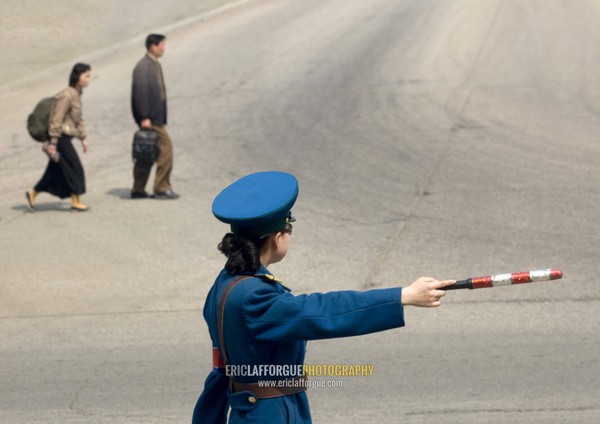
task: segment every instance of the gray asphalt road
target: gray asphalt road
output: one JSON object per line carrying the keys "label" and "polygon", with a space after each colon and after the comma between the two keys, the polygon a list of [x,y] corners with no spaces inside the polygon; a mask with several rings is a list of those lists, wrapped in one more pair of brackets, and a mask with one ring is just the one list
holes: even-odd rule
{"label": "gray asphalt road", "polygon": [[453,2],[304,0],[287,2],[256,0],[206,20],[168,30],[167,53],[163,60],[170,106],[169,130],[175,144],[174,187],[183,197],[173,202],[127,200],[131,182],[130,141],[134,128],[129,111],[129,74],[144,48],[125,42],[83,58],[92,63],[94,78],[83,99],[92,148],[82,159],[87,173],[89,214],[70,213],[67,203],[42,195],[37,213],[27,213],[22,193],[39,179],[46,160],[24,131],[24,120],[37,100],[64,87],[66,74],[24,79],[3,90],[0,106],[0,238],[0,421],[4,423],[152,423],[187,422],[210,366],[210,343],[200,314],[204,296],[224,261],[215,248],[226,228],[210,215],[210,202],[222,187],[245,173],[268,169],[290,171],[299,178],[301,190],[290,257],[271,269],[298,293],[404,285],[423,275],[454,278],[559,266],[565,273],[564,280],[514,287],[449,293],[439,310],[406,309],[407,328],[364,337],[308,343],[309,364],[374,364],[373,378],[344,378],[342,388],[316,388],[309,394],[315,422],[342,423],[385,422],[422,423],[594,423],[600,412],[600,301],[595,282],[598,253],[600,99],[597,82],[600,6],[589,1],[457,1]]}
{"label": "gray asphalt road", "polygon": [[65,63],[102,48],[112,49],[124,41],[138,43],[146,33],[174,22],[188,22],[199,17],[203,19],[218,10],[235,4],[239,4],[241,0],[172,0],[165,2],[150,0],[123,1],[119,0],[44,0],[1,0],[0,37],[3,47],[0,51],[0,80],[2,85],[16,81],[26,75],[39,74],[49,75],[61,72]]}

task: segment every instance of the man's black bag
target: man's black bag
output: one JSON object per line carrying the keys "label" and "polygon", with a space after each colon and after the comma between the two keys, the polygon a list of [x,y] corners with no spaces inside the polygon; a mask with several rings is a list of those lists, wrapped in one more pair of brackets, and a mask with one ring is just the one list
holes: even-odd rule
{"label": "man's black bag", "polygon": [[132,157],[134,161],[140,161],[154,163],[159,155],[158,135],[155,130],[147,129],[141,129],[135,133],[132,146]]}

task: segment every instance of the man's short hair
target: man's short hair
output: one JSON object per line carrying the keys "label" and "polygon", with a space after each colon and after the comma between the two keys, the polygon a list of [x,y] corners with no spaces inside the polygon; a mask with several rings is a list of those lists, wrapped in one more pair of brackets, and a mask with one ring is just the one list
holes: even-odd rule
{"label": "man's short hair", "polygon": [[164,35],[160,34],[149,34],[146,39],[145,44],[147,50],[150,50],[151,45],[157,45],[161,42],[166,38]]}

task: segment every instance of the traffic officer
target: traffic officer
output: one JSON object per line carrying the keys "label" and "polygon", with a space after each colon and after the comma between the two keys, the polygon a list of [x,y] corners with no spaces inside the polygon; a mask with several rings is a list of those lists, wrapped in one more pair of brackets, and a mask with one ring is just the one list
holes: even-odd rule
{"label": "traffic officer", "polygon": [[[213,200],[212,212],[220,221],[230,224],[231,231],[225,235],[218,248],[228,259],[208,294],[203,313],[208,326],[213,348],[213,369],[206,379],[204,389],[194,409],[192,424],[226,423],[229,415],[229,423],[311,423],[311,417],[306,392],[306,383],[302,375],[257,375],[253,373],[232,376],[231,369],[272,370],[271,365],[281,365],[280,369],[298,369],[304,362],[307,340],[355,336],[404,326],[404,306],[437,307],[445,291],[440,288],[453,284],[454,280],[439,281],[433,278],[420,278],[404,289],[399,287],[364,291],[343,291],[294,296],[289,288],[271,274],[269,266],[282,260],[288,251],[294,218],[290,213],[299,193],[298,182],[293,175],[281,172],[260,172],[243,177],[227,187]],[[277,381],[269,387],[257,382],[266,380]]]}

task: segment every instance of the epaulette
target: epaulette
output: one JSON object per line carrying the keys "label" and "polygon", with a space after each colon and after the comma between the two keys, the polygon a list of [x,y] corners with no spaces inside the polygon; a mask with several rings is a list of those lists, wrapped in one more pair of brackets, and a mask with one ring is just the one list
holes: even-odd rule
{"label": "epaulette", "polygon": [[267,282],[273,282],[281,284],[282,286],[287,288],[287,287],[282,281],[282,280],[277,278],[270,274],[255,274],[255,278],[256,277],[260,278]]}

